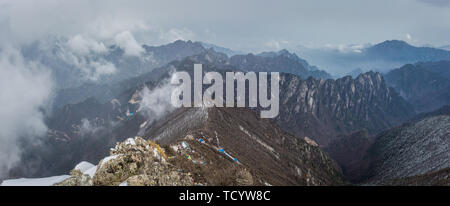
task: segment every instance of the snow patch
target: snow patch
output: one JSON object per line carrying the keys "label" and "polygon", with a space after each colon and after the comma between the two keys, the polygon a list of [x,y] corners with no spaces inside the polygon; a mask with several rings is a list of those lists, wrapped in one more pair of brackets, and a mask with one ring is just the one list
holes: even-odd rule
{"label": "snow patch", "polygon": [[82,173],[86,173],[85,172],[93,167],[94,167],[96,166],[88,162],[84,161],[80,162],[80,163],[76,165],[74,169],[76,170],[80,170]]}
{"label": "snow patch", "polygon": [[165,158],[162,157],[159,152],[157,148],[154,148],[153,151],[153,156],[158,159],[163,163],[166,163]]}
{"label": "snow patch", "polygon": [[89,169],[82,173],[85,175],[89,175],[92,179],[93,178],[97,170],[97,166],[95,166]]}
{"label": "snow patch", "polygon": [[52,186],[53,184],[61,182],[71,177],[70,175],[64,175],[60,176],[56,176],[44,178],[25,178],[17,179],[5,180],[0,186]]}
{"label": "snow patch", "polygon": [[129,145],[136,146],[136,143],[134,139],[132,138],[128,138],[125,142],[126,145]]}
{"label": "snow patch", "polygon": [[140,128],[142,128],[146,126],[147,122],[146,120],[145,122],[140,125]]}
{"label": "snow patch", "polygon": [[123,154],[116,154],[118,155],[114,155],[106,157],[101,161],[101,165],[98,166],[99,168],[104,164],[111,160],[113,160],[122,155]]}

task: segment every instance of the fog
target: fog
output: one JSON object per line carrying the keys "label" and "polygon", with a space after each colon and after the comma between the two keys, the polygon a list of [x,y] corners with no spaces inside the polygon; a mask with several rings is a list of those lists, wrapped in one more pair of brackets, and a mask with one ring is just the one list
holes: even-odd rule
{"label": "fog", "polygon": [[29,63],[24,62],[19,52],[11,47],[3,50],[0,54],[0,115],[1,119],[0,128],[0,178],[5,176],[9,169],[15,166],[20,160],[21,149],[18,142],[22,138],[33,138],[31,141],[38,142],[37,138],[45,133],[47,128],[43,121],[44,115],[42,110],[49,104],[49,99],[52,89],[52,85],[49,73],[37,64]]}

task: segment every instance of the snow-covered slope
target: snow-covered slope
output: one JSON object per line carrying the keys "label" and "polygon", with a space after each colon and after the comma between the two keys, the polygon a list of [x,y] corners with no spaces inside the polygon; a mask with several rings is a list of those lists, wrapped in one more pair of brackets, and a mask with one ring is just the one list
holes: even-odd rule
{"label": "snow-covered slope", "polygon": [[70,178],[70,175],[60,175],[62,176],[57,176],[42,178],[24,178],[7,180],[3,181],[0,185],[1,186],[51,186],[56,183],[64,181],[66,179]]}

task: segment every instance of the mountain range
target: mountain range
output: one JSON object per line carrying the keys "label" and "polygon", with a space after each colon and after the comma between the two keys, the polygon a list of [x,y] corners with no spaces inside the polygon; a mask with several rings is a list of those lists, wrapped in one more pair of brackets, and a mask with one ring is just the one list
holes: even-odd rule
{"label": "mountain range", "polygon": [[406,100],[414,106],[417,112],[430,112],[450,103],[450,61],[440,61],[438,62],[421,62],[414,64],[408,64],[396,69],[395,69],[384,75],[388,85],[392,87]]}
{"label": "mountain range", "polygon": [[[418,48],[399,41],[389,41],[361,50],[355,61],[370,60],[390,61],[395,63],[414,61],[384,74],[372,71],[334,79],[331,75],[293,53],[286,50],[256,54],[227,54],[216,51],[219,47],[199,42],[180,41],[160,46],[144,46],[141,56],[129,56],[120,47],[110,46],[104,54],[89,54],[83,61],[105,61],[115,66],[118,72],[95,81],[82,79],[83,71],[60,58],[66,48],[63,41],[58,41],[43,51],[39,43],[33,44],[23,50],[25,57],[42,63],[55,70],[61,69],[60,73],[53,74],[60,80],[54,108],[44,120],[49,130],[38,145],[26,141],[20,142],[24,151],[21,164],[10,171],[9,178],[53,176],[70,173],[61,184],[78,185],[85,174],[74,167],[84,161],[97,164],[97,170],[90,176],[90,185],[110,185],[129,184],[160,185],[170,184],[159,181],[160,177],[176,178],[175,184],[187,185],[191,180],[200,185],[341,185],[352,184],[375,185],[448,184],[449,151],[448,98],[449,70],[446,51],[429,48]],[[185,71],[193,75],[193,64],[203,64],[203,72],[214,71],[221,73],[231,71],[280,72],[280,113],[275,119],[260,119],[258,114],[262,108],[174,108],[169,105],[169,87],[168,80],[174,71]],[[171,164],[167,166],[160,157],[151,156],[147,148],[135,148],[148,144],[161,155]],[[155,175],[151,166],[144,164],[147,160],[156,164],[159,172]],[[137,170],[132,173],[127,173],[135,166]],[[107,167],[102,166],[108,160]],[[143,153],[135,153],[137,149]]]}
{"label": "mountain range", "polygon": [[280,96],[280,105],[283,105],[280,110],[280,114],[276,119],[279,125],[286,130],[301,137],[306,136],[315,140],[322,146],[326,146],[336,137],[342,134],[347,134],[355,132],[365,128],[371,134],[375,134],[393,126],[397,125],[409,119],[415,114],[413,108],[391,88],[387,86],[381,74],[372,72],[359,75],[355,80],[350,76],[334,80],[331,79],[327,80],[310,78],[303,80],[294,75],[288,75],[282,76],[280,84],[282,89]]}
{"label": "mountain range", "polygon": [[325,48],[313,49],[300,46],[292,49],[298,54],[312,63],[334,75],[341,76],[350,73],[355,70],[361,69],[363,73],[371,70],[385,73],[395,68],[401,67],[405,64],[413,64],[417,62],[426,62],[433,61],[450,60],[450,51],[438,48],[428,47],[419,47],[411,45],[406,42],[398,40],[389,40],[373,45],[355,45],[342,48]]}

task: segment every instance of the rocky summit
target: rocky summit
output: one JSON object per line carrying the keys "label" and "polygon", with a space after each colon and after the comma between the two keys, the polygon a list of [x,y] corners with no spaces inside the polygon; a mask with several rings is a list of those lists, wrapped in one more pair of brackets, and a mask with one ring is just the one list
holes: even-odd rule
{"label": "rocky summit", "polygon": [[59,183],[54,184],[57,186],[109,186],[127,185],[132,186],[193,186],[195,183],[189,173],[184,173],[178,170],[171,164],[167,162],[167,157],[163,149],[158,145],[151,141],[147,141],[140,137],[137,137],[128,139],[124,142],[118,143],[115,148],[111,149],[110,156],[106,157],[99,162],[97,166],[93,166],[87,170],[82,171],[76,168],[70,172],[71,177]]}

